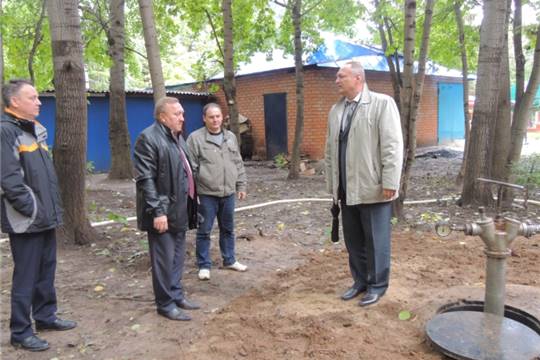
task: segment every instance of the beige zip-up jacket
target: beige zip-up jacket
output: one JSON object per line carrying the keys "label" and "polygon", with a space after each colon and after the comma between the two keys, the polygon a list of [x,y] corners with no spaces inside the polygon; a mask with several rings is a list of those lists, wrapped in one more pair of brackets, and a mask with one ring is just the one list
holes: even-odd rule
{"label": "beige zip-up jacket", "polygon": [[236,138],[233,133],[225,129],[223,131],[224,138],[221,146],[213,142],[206,127],[203,127],[190,134],[187,140],[188,153],[197,187],[198,194],[222,197],[228,196],[237,192],[246,192],[246,175]]}
{"label": "beige zip-up jacket", "polygon": [[[398,194],[403,158],[403,142],[399,112],[393,98],[387,95],[369,91],[365,83],[364,88],[352,120],[348,136],[348,141],[346,153],[346,183],[347,205],[368,204],[388,201],[383,198],[383,188],[396,190],[395,199]],[[345,99],[341,99],[329,112],[327,138],[325,154],[326,182],[328,192],[332,194],[335,202],[338,198],[339,172],[339,138],[341,118],[345,107]]]}

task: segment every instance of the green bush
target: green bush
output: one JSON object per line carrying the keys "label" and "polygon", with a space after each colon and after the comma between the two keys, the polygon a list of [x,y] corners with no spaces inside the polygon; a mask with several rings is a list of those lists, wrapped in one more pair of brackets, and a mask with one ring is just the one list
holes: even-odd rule
{"label": "green bush", "polygon": [[531,155],[522,157],[518,163],[514,166],[512,170],[512,174],[516,183],[522,185],[527,186],[531,189],[540,187],[540,154],[536,153]]}
{"label": "green bush", "polygon": [[288,164],[288,160],[287,159],[286,154],[282,153],[278,154],[274,157],[274,163],[276,166],[277,167],[281,169],[286,168]]}

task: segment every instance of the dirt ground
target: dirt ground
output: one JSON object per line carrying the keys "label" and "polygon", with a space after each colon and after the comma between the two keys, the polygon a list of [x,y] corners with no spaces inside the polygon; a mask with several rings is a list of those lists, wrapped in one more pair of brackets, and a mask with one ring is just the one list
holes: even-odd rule
{"label": "dirt ground", "polygon": [[[483,300],[485,261],[481,239],[454,233],[446,238],[437,238],[432,229],[435,219],[449,217],[459,222],[476,219],[475,209],[463,209],[445,201],[430,204],[406,206],[406,221],[395,226],[393,234],[392,267],[390,289],[380,302],[367,308],[359,308],[357,301],[345,302],[338,297],[351,283],[343,241],[333,245],[329,240],[330,202],[307,202],[279,204],[237,212],[237,258],[249,266],[248,272],[238,273],[220,268],[221,262],[215,235],[212,247],[213,268],[211,281],[198,281],[194,259],[194,233],[189,232],[184,282],[188,297],[202,304],[202,310],[191,311],[193,322],[173,322],[157,315],[153,303],[146,235],[136,230],[135,222],[97,227],[103,238],[86,247],[59,246],[56,284],[60,317],[76,320],[79,327],[69,332],[50,332],[38,334],[51,343],[50,351],[33,354],[9,346],[9,298],[12,266],[9,243],[0,242],[1,260],[0,358],[6,359],[349,359],[442,359],[430,346],[425,335],[424,325],[442,305],[459,300]],[[237,207],[282,199],[327,198],[323,175],[302,176],[299,181],[286,181],[287,172],[266,162],[251,162],[246,165],[250,184],[248,199]],[[518,237],[512,246],[514,254],[508,260],[507,302],[540,318],[540,235],[529,239]],[[460,154],[452,151],[418,158],[414,169],[408,200],[416,200],[455,195],[454,177],[460,166]],[[134,215],[134,183],[108,181],[104,175],[93,175],[88,182],[88,210],[94,222]],[[520,211],[521,218],[540,224],[540,208],[531,206],[528,211]],[[405,309],[413,314],[409,320],[400,320],[398,316]],[[540,200],[538,192],[530,197]]]}

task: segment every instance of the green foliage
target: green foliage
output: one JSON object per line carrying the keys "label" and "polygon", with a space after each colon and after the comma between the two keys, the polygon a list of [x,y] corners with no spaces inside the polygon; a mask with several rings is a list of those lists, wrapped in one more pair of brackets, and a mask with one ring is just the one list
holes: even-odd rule
{"label": "green foliage", "polygon": [[93,174],[95,170],[95,165],[93,161],[87,161],[86,164],[86,170],[87,174]]}
{"label": "green foliage", "polygon": [[127,217],[121,215],[113,212],[109,212],[107,215],[107,219],[110,220],[126,225],[128,224]]}
{"label": "green foliage", "polygon": [[434,223],[438,222],[442,220],[442,218],[440,214],[434,213],[430,211],[429,211],[422,213],[420,216],[420,220],[421,222],[429,224],[430,223]]}
{"label": "green foliage", "polygon": [[522,157],[518,163],[512,168],[512,174],[515,179],[514,181],[519,184],[530,187],[528,189],[540,187],[540,154],[536,153],[531,155]]}
{"label": "green foliage", "polygon": [[412,313],[410,311],[406,310],[401,310],[398,316],[399,320],[404,321],[410,320],[412,317]]}
{"label": "green foliage", "polygon": [[[5,60],[4,67],[4,79],[17,78],[23,78],[30,79],[30,74],[28,68],[28,61],[35,35],[35,28],[40,16],[42,1],[30,0],[4,0],[3,5],[3,12],[0,24],[3,38],[3,47]],[[37,88],[41,90],[51,88],[53,75],[52,66],[52,52],[50,44],[49,26],[46,18],[41,27],[42,38],[36,50],[33,67],[35,75],[35,84]]]}
{"label": "green foliage", "polygon": [[392,216],[391,221],[392,226],[395,226],[398,222],[399,221],[397,217],[393,217]]}
{"label": "green foliage", "polygon": [[[455,0],[440,0],[435,2],[431,27],[428,59],[436,63],[452,69],[462,69],[458,31],[453,6]],[[381,39],[376,26],[384,17],[388,18],[391,25],[393,43],[389,45],[387,52],[391,55],[394,51],[403,52],[403,5],[402,1],[381,0],[380,5],[371,18],[370,29],[374,36],[375,42],[381,43]],[[462,10],[465,26],[465,38],[467,51],[469,72],[474,72],[476,68],[479,43],[479,28],[470,24],[471,10],[475,3],[466,0],[462,6]],[[424,19],[424,1],[417,1],[416,48],[420,49]],[[419,49],[414,53],[419,55]]]}
{"label": "green foliage", "polygon": [[274,163],[278,168],[282,169],[286,168],[289,162],[287,158],[286,154],[282,153],[278,153],[274,158]]}
{"label": "green foliage", "polygon": [[[318,48],[323,42],[321,35],[321,31],[326,31],[353,36],[354,26],[357,20],[363,15],[365,8],[357,2],[352,0],[304,0],[302,3],[302,38],[304,54],[312,52]],[[292,22],[292,13],[290,9],[292,5],[292,0],[287,1],[289,6],[284,15],[280,25],[277,41],[277,45],[288,53],[294,54],[294,30]]]}

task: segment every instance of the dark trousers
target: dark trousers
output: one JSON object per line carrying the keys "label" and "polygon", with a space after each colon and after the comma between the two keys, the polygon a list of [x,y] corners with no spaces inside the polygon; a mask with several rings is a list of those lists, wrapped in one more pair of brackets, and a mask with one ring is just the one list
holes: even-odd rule
{"label": "dark trousers", "polygon": [[169,311],[176,307],[175,302],[183,299],[183,289],[181,283],[184,265],[185,251],[185,232],[172,233],[168,232],[162,234],[152,233],[148,233],[150,255],[152,268],[152,279],[155,301],[157,308],[165,311]]}
{"label": "dark trousers", "polygon": [[351,273],[354,280],[354,286],[359,288],[366,286],[370,293],[384,294],[389,284],[391,241],[391,202],[347,206],[342,200],[342,216],[344,239],[349,255],[349,264]]}
{"label": "dark trousers", "polygon": [[34,334],[32,328],[30,313],[36,322],[51,323],[56,319],[57,303],[54,285],[56,265],[56,243],[55,230],[51,229],[43,232],[35,233],[9,234],[11,250],[14,264],[11,294],[11,314],[10,327],[12,340],[19,341]]}

